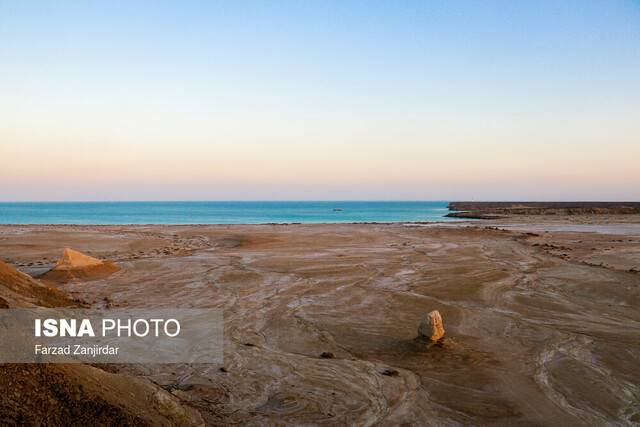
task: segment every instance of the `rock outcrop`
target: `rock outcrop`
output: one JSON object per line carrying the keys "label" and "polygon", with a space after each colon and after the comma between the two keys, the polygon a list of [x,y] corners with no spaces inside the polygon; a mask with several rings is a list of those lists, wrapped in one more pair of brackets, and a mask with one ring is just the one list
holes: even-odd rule
{"label": "rock outcrop", "polygon": [[111,262],[101,260],[82,253],[69,248],[65,248],[63,256],[52,269],[40,276],[41,279],[58,283],[65,283],[74,279],[87,280],[93,280],[106,277],[119,270],[118,266]]}
{"label": "rock outcrop", "polygon": [[418,331],[419,335],[428,338],[433,342],[437,342],[444,337],[445,331],[443,325],[443,321],[441,315],[438,310],[435,310],[422,317],[419,327]]}
{"label": "rock outcrop", "polygon": [[544,215],[623,215],[640,214],[640,202],[450,202],[448,206],[449,210],[462,212],[451,212],[445,216],[449,217],[483,219],[498,219],[513,215],[529,215],[533,216]]}

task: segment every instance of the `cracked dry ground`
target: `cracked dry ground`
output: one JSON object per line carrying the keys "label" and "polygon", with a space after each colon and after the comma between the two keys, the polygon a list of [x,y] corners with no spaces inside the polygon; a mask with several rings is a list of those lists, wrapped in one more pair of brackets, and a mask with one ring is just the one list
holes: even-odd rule
{"label": "cracked dry ground", "polygon": [[[474,228],[409,227],[401,225],[338,225],[184,226],[121,226],[99,227],[47,226],[0,226],[0,256],[34,275],[67,246],[105,258],[116,257],[122,270],[106,279],[66,284],[62,289],[97,306],[128,307],[218,307],[225,310],[225,366],[198,365],[148,366],[126,365],[108,368],[144,376],[167,388],[187,404],[199,410],[209,425],[251,424],[306,425],[591,425],[640,423],[640,276],[633,267],[640,265],[640,237],[579,233],[531,233]],[[429,348],[416,337],[420,317],[435,308],[443,314],[446,332],[444,344]]]}

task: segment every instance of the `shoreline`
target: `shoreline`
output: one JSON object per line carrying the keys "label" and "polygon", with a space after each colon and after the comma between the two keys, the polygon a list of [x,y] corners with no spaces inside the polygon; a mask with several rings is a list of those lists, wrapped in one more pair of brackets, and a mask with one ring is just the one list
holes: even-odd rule
{"label": "shoreline", "polygon": [[500,216],[489,218],[463,218],[452,220],[418,221],[364,221],[342,222],[273,222],[251,223],[0,223],[0,228],[5,227],[9,228],[14,227],[104,227],[221,227],[235,226],[239,227],[294,226],[330,226],[393,225],[440,225],[451,226],[468,224],[473,225],[492,225],[501,223],[505,226],[535,224],[640,224],[640,215],[632,214],[584,214],[580,215],[522,215]]}
{"label": "shoreline", "polygon": [[458,220],[456,221],[396,221],[378,222],[374,221],[354,222],[291,222],[275,223],[271,222],[261,223],[110,223],[106,224],[98,223],[66,223],[62,224],[52,223],[0,223],[0,227],[5,226],[11,227],[22,226],[41,226],[54,227],[58,226],[62,227],[71,226],[90,226],[95,227],[124,226],[128,227],[143,226],[147,227],[152,226],[275,226],[298,225],[390,225],[413,224],[441,224],[464,223],[470,223],[473,221],[465,220]]}

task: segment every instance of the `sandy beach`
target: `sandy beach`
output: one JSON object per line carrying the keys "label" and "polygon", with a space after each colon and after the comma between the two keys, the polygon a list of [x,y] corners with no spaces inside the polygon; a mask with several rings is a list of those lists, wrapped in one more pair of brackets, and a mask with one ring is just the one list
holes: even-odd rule
{"label": "sandy beach", "polygon": [[[570,218],[521,217],[516,219],[445,224],[390,224],[135,226],[0,226],[0,259],[35,277],[52,268],[65,246],[114,263],[121,269],[105,278],[76,280],[52,285],[93,307],[138,308],[165,307],[216,307],[225,309],[224,366],[199,365],[122,365],[108,370],[146,378],[170,392],[186,406],[198,410],[207,425],[253,424],[313,425],[632,425],[640,421],[640,218],[629,216]],[[430,348],[417,334],[420,317],[434,309],[444,317],[445,340]]]}

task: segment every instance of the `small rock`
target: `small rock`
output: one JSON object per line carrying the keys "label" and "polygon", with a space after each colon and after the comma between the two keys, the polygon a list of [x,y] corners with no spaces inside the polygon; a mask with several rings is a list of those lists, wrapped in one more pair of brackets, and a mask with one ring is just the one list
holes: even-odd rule
{"label": "small rock", "polygon": [[419,327],[418,332],[421,336],[429,338],[431,341],[436,342],[443,338],[445,333],[443,325],[443,321],[441,316],[438,310],[435,310],[422,317]]}
{"label": "small rock", "polygon": [[333,359],[335,357],[333,353],[329,352],[322,352],[320,356],[321,358],[328,359]]}
{"label": "small rock", "polygon": [[395,377],[399,375],[399,372],[396,370],[392,368],[386,368],[379,372],[383,375],[388,376]]}

